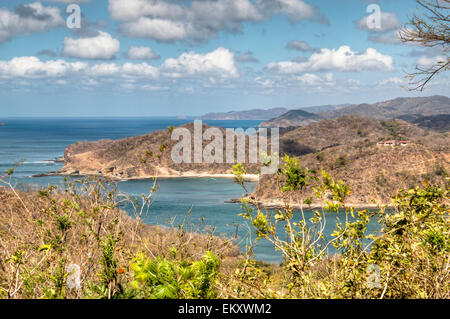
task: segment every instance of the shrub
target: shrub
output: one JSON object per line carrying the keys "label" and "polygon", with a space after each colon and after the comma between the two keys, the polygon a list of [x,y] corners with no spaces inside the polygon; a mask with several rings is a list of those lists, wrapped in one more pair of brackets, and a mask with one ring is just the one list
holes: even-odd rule
{"label": "shrub", "polygon": [[340,155],[340,156],[336,158],[335,162],[335,166],[336,168],[340,168],[346,165],[347,164],[347,160],[345,156],[344,155]]}
{"label": "shrub", "polygon": [[220,264],[219,259],[210,252],[207,252],[202,260],[195,262],[171,260],[163,259],[159,258],[151,260],[141,253],[131,266],[135,280],[132,284],[136,291],[136,295],[142,298],[159,299],[179,299],[184,298],[207,299],[214,298],[218,295],[214,285],[217,278]]}
{"label": "shrub", "polygon": [[[241,215],[249,221],[258,241],[262,239],[268,240],[278,250],[282,253],[284,261],[281,266],[287,277],[284,284],[290,289],[283,297],[292,298],[450,298],[450,240],[449,191],[433,186],[418,187],[400,191],[393,199],[393,210],[380,209],[372,211],[366,210],[356,210],[345,203],[350,190],[342,181],[334,181],[328,173],[323,172],[318,184],[316,179],[305,179],[305,170],[296,159],[285,157],[285,164],[279,171],[284,177],[279,189],[290,192],[295,191],[299,197],[297,214],[287,203],[285,209],[279,209],[274,213],[260,209],[258,203],[248,198],[242,201],[245,212]],[[321,209],[314,210],[314,216],[307,221],[303,208],[307,188],[312,188],[316,197],[325,201]],[[331,238],[324,235],[327,214],[332,211],[340,214],[344,217],[336,225]],[[380,226],[380,231],[376,233],[367,233],[368,225],[374,219]],[[328,249],[332,245],[337,253],[331,256]],[[284,223],[284,232],[277,228],[277,223]],[[265,283],[260,286],[261,290],[269,288]]]}

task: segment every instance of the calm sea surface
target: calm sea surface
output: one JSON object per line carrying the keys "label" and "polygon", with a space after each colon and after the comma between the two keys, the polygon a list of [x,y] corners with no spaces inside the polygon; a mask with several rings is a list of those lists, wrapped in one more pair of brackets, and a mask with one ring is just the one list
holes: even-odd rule
{"label": "calm sea surface", "polygon": [[[32,175],[59,170],[63,164],[52,161],[63,156],[66,146],[79,141],[95,141],[101,139],[116,139],[149,133],[172,125],[177,126],[191,121],[172,118],[128,118],[120,119],[92,118],[62,119],[58,118],[46,119],[0,119],[0,173],[10,168],[19,160],[23,164],[17,167],[14,174],[15,182],[40,186],[63,183],[62,177],[47,177],[31,178]],[[240,197],[244,191],[230,179],[213,179],[207,178],[183,179],[165,179],[159,180],[160,189],[156,196],[156,200],[146,221],[149,224],[167,224],[171,221],[175,224],[181,224],[185,215],[191,208],[191,222],[203,231],[215,229],[215,234],[233,237],[244,247],[248,238],[248,231],[243,218],[238,216],[241,211],[239,204],[229,204],[224,201]],[[119,183],[120,190],[131,195],[139,195],[148,192],[153,183],[151,179],[150,180],[124,181]],[[260,241],[255,250],[256,258],[269,262],[280,262],[281,257],[268,242]],[[203,121],[207,124],[227,128],[257,128],[261,121]],[[332,233],[338,214],[330,214],[326,233]],[[250,183],[251,188],[256,187],[255,183]],[[308,212],[307,216],[312,216],[312,212]]]}

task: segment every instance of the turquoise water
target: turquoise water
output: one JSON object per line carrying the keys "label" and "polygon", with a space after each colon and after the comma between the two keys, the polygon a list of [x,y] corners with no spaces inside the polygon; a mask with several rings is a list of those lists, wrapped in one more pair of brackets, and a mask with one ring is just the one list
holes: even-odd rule
{"label": "turquoise water", "polygon": [[[25,177],[40,173],[44,173],[59,169],[61,165],[50,161],[63,155],[66,147],[78,141],[95,141],[101,139],[116,139],[145,134],[158,130],[163,130],[172,125],[177,126],[191,122],[193,120],[182,120],[174,118],[77,118],[70,119],[63,118],[0,118],[0,167],[1,172],[11,167],[13,163],[24,160],[23,164],[16,171],[18,177]],[[228,128],[243,128],[258,127],[261,121],[203,121],[208,124]]]}
{"label": "turquoise water", "polygon": [[[16,162],[23,160],[23,164],[15,169],[14,179],[17,184],[31,184],[39,187],[63,183],[63,178],[55,176],[34,178],[31,175],[46,173],[60,169],[62,164],[52,160],[62,156],[67,146],[78,141],[95,141],[103,138],[114,139],[144,134],[173,125],[181,125],[190,121],[171,118],[137,118],[135,119],[0,119],[5,124],[0,127],[0,172],[7,170]],[[181,224],[186,213],[191,209],[191,222],[194,228],[210,232],[213,228],[216,235],[224,235],[234,239],[243,250],[248,242],[248,227],[245,220],[239,216],[241,209],[239,204],[224,203],[230,199],[239,198],[243,193],[241,187],[233,183],[233,179],[187,178],[179,179],[159,179],[159,192],[155,196],[155,201],[145,222],[149,224],[159,224],[168,225],[171,221],[174,225]],[[140,195],[149,191],[153,184],[153,180],[119,181],[119,187],[121,191],[131,195]],[[268,241],[260,241],[254,250],[256,258],[268,262],[281,262],[281,256]],[[260,121],[205,121],[205,123],[226,128],[258,128]],[[328,214],[325,232],[328,236],[332,233],[338,216],[343,218],[342,214]],[[308,219],[313,216],[313,212],[305,212]],[[371,224],[370,229],[375,230],[377,225]],[[256,183],[248,183],[252,190]]]}

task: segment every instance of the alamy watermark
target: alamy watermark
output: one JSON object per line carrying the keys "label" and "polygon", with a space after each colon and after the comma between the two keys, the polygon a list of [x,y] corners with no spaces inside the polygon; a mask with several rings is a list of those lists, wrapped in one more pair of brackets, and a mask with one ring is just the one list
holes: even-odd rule
{"label": "alamy watermark", "polygon": [[67,268],[66,270],[69,275],[68,275],[67,279],[66,284],[69,289],[80,289],[81,287],[81,270],[79,265],[75,264],[70,264]]}
{"label": "alamy watermark", "polygon": [[367,286],[372,289],[377,289],[381,288],[381,273],[380,268],[379,266],[374,264],[370,264],[367,269]]}
{"label": "alamy watermark", "polygon": [[377,4],[371,4],[367,6],[366,12],[369,13],[373,13],[367,17],[366,22],[367,28],[371,30],[380,30],[382,26],[381,23],[382,23],[381,14],[381,9],[379,5]]}
{"label": "alamy watermark", "polygon": [[81,27],[81,9],[79,5],[75,4],[69,4],[66,9],[66,13],[70,14],[67,19],[66,22],[66,26],[70,29],[80,29]]}
{"label": "alamy watermark", "polygon": [[279,164],[279,128],[273,128],[269,129],[265,128],[256,129],[252,128],[245,130],[241,128],[237,129],[228,128],[224,130],[214,127],[210,127],[203,132],[203,126],[202,121],[194,121],[194,126],[193,137],[190,130],[186,128],[180,127],[173,130],[171,139],[179,142],[172,148],[171,157],[174,163],[179,164],[183,163],[206,164],[220,163],[234,164],[238,163],[247,164],[261,164],[260,174],[273,174],[278,170]]}

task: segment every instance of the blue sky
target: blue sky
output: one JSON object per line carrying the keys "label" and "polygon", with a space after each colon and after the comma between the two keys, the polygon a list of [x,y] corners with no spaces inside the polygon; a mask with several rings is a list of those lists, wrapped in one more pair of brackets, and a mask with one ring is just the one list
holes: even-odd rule
{"label": "blue sky", "polygon": [[[0,116],[134,116],[199,115],[204,113],[257,108],[285,107],[292,108],[329,104],[375,102],[402,96],[447,95],[449,84],[446,74],[438,78],[423,92],[410,92],[404,88],[406,71],[413,71],[416,65],[426,66],[444,56],[439,48],[427,49],[400,43],[396,34],[418,8],[414,0],[386,1],[346,0],[174,0],[69,0],[35,1],[1,0],[0,5]],[[82,16],[80,29],[68,29],[66,7],[73,3],[79,4]],[[370,15],[366,7],[376,3],[380,11],[380,19],[374,28]]]}

